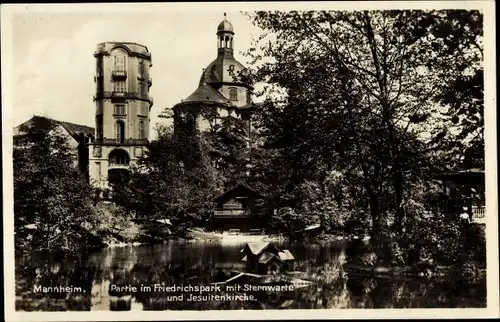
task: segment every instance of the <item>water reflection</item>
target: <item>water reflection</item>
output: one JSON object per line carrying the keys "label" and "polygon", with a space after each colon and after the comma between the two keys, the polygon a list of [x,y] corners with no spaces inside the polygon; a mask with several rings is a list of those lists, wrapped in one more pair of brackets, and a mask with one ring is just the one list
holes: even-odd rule
{"label": "water reflection", "polygon": [[[240,251],[243,245],[189,244],[142,246],[106,249],[79,260],[65,260],[44,255],[19,258],[16,263],[16,309],[21,310],[59,311],[64,310],[126,311],[133,310],[219,310],[242,309],[317,309],[340,308],[395,308],[486,307],[486,288],[485,279],[472,282],[409,278],[370,278],[346,273],[343,268],[346,258],[346,245],[335,243],[307,245],[280,245],[291,251],[297,260],[293,264],[292,270],[297,271],[296,277],[314,281],[313,286],[285,293],[245,292],[255,297],[251,300],[221,300],[195,301],[188,299],[197,292],[167,292],[153,289],[156,283],[160,288],[175,285],[209,285],[214,282],[225,280],[235,271],[243,270],[244,265]],[[81,288],[76,292],[34,292],[34,286],[69,286]],[[222,290],[216,294],[223,297],[242,293]]]}

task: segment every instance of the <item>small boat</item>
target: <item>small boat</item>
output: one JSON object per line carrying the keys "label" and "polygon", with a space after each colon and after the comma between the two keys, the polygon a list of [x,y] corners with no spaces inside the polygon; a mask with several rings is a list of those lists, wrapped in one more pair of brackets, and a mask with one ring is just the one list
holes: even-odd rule
{"label": "small boat", "polygon": [[227,281],[211,283],[215,285],[220,284],[236,284],[240,283],[244,284],[263,285],[292,285],[294,289],[306,288],[314,284],[313,282],[301,279],[291,276],[285,274],[263,275],[241,272],[237,272],[236,275],[226,280]]}

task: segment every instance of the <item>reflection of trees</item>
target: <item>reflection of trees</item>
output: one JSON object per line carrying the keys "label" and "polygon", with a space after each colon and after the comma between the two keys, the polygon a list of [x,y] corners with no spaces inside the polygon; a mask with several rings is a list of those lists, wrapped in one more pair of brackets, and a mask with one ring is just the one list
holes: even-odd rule
{"label": "reflection of trees", "polygon": [[485,307],[485,281],[474,283],[444,280],[443,281],[427,279],[385,278],[387,279],[359,277],[349,278],[347,284],[353,303],[353,307],[368,308],[445,308],[468,307]]}
{"label": "reflection of trees", "polygon": [[[81,257],[64,258],[56,254],[38,253],[34,253],[29,256],[16,259],[16,267],[15,271],[16,279],[16,310],[34,311],[38,310],[47,311],[84,310],[89,310],[91,305],[91,285],[95,271],[92,267],[86,267]],[[40,292],[34,293],[34,286],[38,285],[47,287],[52,286],[75,287],[80,287],[83,292],[50,292],[46,293]]]}
{"label": "reflection of trees", "polygon": [[[287,246],[297,259],[294,264],[294,269],[302,272],[295,277],[313,281],[315,285],[287,294],[275,294],[255,293],[257,302],[230,301],[188,302],[186,293],[183,301],[168,301],[167,296],[181,294],[162,292],[142,292],[131,294],[109,294],[109,284],[144,286],[181,284],[206,285],[228,277],[229,271],[218,268],[217,264],[238,262],[241,258],[240,247],[227,248],[204,245],[185,245],[181,247],[168,245],[107,249],[90,257],[87,261],[44,256],[18,259],[16,263],[16,295],[23,299],[17,301],[16,308],[26,310],[110,310],[111,308],[125,310],[196,310],[277,309],[367,308],[470,307],[485,307],[485,281],[442,281],[427,279],[418,280],[403,277],[371,278],[344,272],[343,265],[346,255],[339,249],[316,244],[309,253],[306,246]],[[43,285],[69,285],[82,287],[86,293],[33,294],[34,284]]]}

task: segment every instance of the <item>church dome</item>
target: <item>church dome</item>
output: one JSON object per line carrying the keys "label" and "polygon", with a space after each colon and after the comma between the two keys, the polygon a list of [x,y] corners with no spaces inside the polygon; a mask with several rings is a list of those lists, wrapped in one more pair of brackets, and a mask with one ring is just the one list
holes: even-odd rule
{"label": "church dome", "polygon": [[201,76],[199,85],[206,84],[229,83],[237,83],[236,78],[241,72],[245,70],[245,67],[232,56],[224,55],[220,55],[204,69]]}
{"label": "church dome", "polygon": [[223,32],[227,32],[234,33],[233,27],[231,23],[225,19],[218,25],[217,29],[217,33]]}

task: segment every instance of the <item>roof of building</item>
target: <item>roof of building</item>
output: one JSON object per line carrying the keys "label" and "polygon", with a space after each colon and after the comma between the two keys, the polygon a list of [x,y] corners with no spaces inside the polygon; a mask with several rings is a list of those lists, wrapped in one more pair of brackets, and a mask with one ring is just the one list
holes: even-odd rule
{"label": "roof of building", "polygon": [[151,59],[151,54],[149,51],[147,46],[133,42],[119,41],[110,41],[106,42],[102,42],[97,45],[97,50],[95,54],[101,54],[108,53],[116,48],[120,47],[126,50],[129,54],[134,53],[140,54],[145,56]]}
{"label": "roof of building", "polygon": [[63,127],[71,136],[75,136],[82,133],[89,136],[93,136],[95,132],[95,128],[84,125],[63,121],[53,119],[43,116],[38,116],[36,115],[27,121],[19,125],[14,128],[14,135],[24,135],[22,128],[26,126],[33,124],[39,120],[48,120],[54,123]]}
{"label": "roof of building", "polygon": [[238,82],[238,75],[243,72],[245,69],[244,65],[237,61],[234,57],[230,51],[229,52],[219,53],[216,59],[211,62],[203,71],[200,80],[199,85],[206,84],[233,83],[250,87],[249,85]]}
{"label": "roof of building", "polygon": [[288,249],[286,249],[281,252],[278,253],[279,258],[283,261],[293,260],[295,259],[294,257]]}
{"label": "roof of building", "polygon": [[227,199],[232,196],[235,192],[239,190],[248,192],[253,195],[257,196],[258,192],[244,183],[238,183],[230,188],[226,190],[226,191],[216,198],[216,201],[223,201]]}
{"label": "roof of building", "polygon": [[273,254],[269,252],[263,252],[259,257],[258,262],[262,264],[268,264],[271,260],[275,259],[279,261],[283,261],[280,258]]}
{"label": "roof of building", "polygon": [[246,244],[246,246],[240,251],[244,252],[248,249],[253,255],[259,255],[263,252],[269,248],[273,248],[276,252],[277,253],[278,253],[282,250],[279,249],[274,245],[268,242],[250,242]]}
{"label": "roof of building", "polygon": [[[228,20],[227,22],[226,18],[218,25],[217,29],[217,33],[222,32],[227,32],[234,33],[234,30],[232,25]],[[223,15],[226,16],[226,14]]]}
{"label": "roof of building", "polygon": [[232,105],[228,99],[227,99],[221,94],[210,86],[205,84],[202,84],[191,94],[179,104],[190,104],[194,103],[211,104],[217,104],[226,106],[230,106]]}

